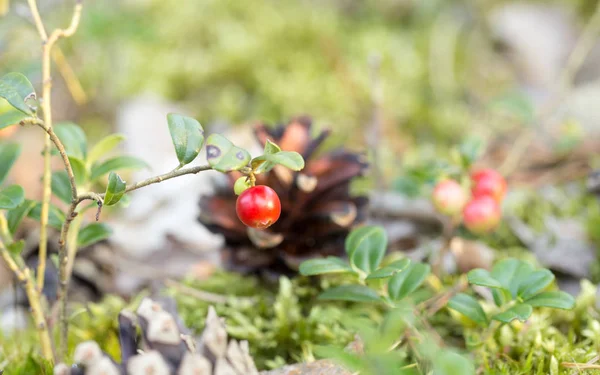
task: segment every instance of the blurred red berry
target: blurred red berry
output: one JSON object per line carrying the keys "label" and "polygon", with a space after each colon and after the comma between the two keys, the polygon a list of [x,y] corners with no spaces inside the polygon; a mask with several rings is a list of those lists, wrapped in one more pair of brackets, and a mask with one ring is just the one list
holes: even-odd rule
{"label": "blurred red berry", "polygon": [[273,189],[267,186],[261,185],[251,187],[241,193],[237,199],[236,206],[236,211],[239,218],[243,223],[249,227],[260,229],[268,228],[278,220],[281,213],[281,205],[279,197]]}
{"label": "blurred red berry", "polygon": [[481,234],[490,232],[496,228],[500,222],[501,218],[501,209],[499,204],[495,199],[490,196],[481,196],[479,197],[474,197],[465,207],[463,211],[463,221],[466,227],[472,232],[476,234]]}
{"label": "blurred red berry", "polygon": [[492,169],[482,169],[472,173],[471,178],[473,183],[472,192],[473,197],[479,197],[488,196],[493,198],[499,203],[501,202],[506,194],[507,188],[506,180],[496,171]]}
{"label": "blurred red berry", "polygon": [[435,207],[442,214],[453,216],[461,212],[467,201],[467,196],[461,185],[455,180],[448,179],[439,182],[435,187],[432,196],[432,200]]}

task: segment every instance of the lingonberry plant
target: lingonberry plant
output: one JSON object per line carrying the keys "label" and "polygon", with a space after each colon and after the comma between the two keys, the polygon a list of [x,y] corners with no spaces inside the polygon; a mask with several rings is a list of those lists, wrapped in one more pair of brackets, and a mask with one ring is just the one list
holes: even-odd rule
{"label": "lingonberry plant", "polygon": [[[48,225],[60,230],[58,263],[60,284],[58,298],[55,302],[59,308],[60,328],[58,358],[63,359],[66,353],[68,327],[67,308],[67,293],[77,249],[108,237],[111,229],[100,223],[85,224],[83,212],[97,206],[96,220],[98,222],[102,207],[117,205],[127,193],[146,186],[183,175],[194,174],[211,169],[222,172],[239,171],[246,175],[244,184],[250,189],[254,186],[257,174],[266,172],[278,165],[300,171],[304,166],[304,160],[299,153],[283,151],[272,142],[267,142],[264,154],[254,158],[245,150],[236,146],[222,135],[212,134],[205,140],[203,127],[195,119],[177,114],[168,114],[167,121],[178,162],[171,171],[133,184],[128,184],[115,172],[119,170],[142,168],[146,166],[145,162],[130,156],[106,157],[125,138],[117,133],[106,137],[89,149],[85,134],[81,128],[71,123],[53,124],[51,100],[51,50],[59,39],[69,37],[76,32],[82,12],[82,1],[76,3],[70,25],[65,29],[56,29],[48,34],[40,16],[35,0],[28,1],[42,44],[42,94],[39,98],[30,81],[21,73],[9,73],[0,78],[0,95],[7,109],[0,113],[0,130],[11,127],[32,125],[41,128],[46,134],[44,153],[43,197],[41,202],[27,199],[24,189],[17,184],[0,188],[0,255],[22,285],[28,297],[33,319],[38,330],[43,358],[52,361],[56,358],[47,318],[50,311],[42,293],[45,273]],[[29,269],[21,256],[24,243],[13,238],[22,220],[27,216],[40,220],[39,264],[37,270]],[[252,200],[241,205],[246,213],[250,212],[252,219],[244,222],[254,227],[277,220],[278,207],[273,206],[266,216],[262,202]],[[2,143],[0,147],[0,186],[5,180],[20,151],[20,144]],[[183,168],[196,159],[205,144],[208,165]],[[51,169],[51,159],[58,155],[65,169],[56,172]],[[49,205],[52,193],[67,206],[65,213],[61,208]],[[105,185],[104,194],[92,190],[99,185]],[[89,205],[82,205],[87,201],[96,202]],[[42,118],[37,110],[40,103]],[[276,197],[269,196],[273,205]]]}
{"label": "lingonberry plant", "polygon": [[[491,290],[493,303],[484,300],[480,301],[468,294],[460,293],[451,298],[447,307],[462,314],[481,327],[489,327],[493,332],[497,324],[508,324],[515,320],[526,321],[531,315],[534,308],[543,307],[568,310],[573,309],[575,305],[575,300],[570,294],[557,290],[552,290],[551,286],[556,276],[548,269],[535,269],[530,263],[513,258],[509,258],[498,262],[493,267],[491,272],[484,269],[473,269],[468,274],[468,282],[473,285],[485,287]],[[482,304],[486,305],[490,309],[483,309]],[[495,320],[496,325],[492,324]]]}

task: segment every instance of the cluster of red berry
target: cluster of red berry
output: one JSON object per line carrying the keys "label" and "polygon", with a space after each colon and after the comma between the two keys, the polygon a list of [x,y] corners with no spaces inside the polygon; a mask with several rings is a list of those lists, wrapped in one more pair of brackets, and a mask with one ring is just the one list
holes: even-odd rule
{"label": "cluster of red berry", "polygon": [[480,169],[471,174],[471,194],[470,198],[461,184],[454,180],[448,179],[439,182],[434,189],[432,199],[434,205],[439,212],[443,214],[455,217],[462,213],[462,220],[465,226],[472,232],[476,234],[481,234],[489,232],[496,228],[501,219],[501,209],[500,205],[506,194],[507,186],[505,179],[496,171],[492,169]]}

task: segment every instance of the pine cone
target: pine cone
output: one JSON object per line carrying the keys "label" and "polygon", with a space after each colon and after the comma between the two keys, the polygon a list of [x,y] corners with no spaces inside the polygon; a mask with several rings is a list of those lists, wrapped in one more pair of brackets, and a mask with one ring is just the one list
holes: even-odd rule
{"label": "pine cone", "polygon": [[212,232],[224,235],[225,244],[222,254],[224,266],[240,272],[256,272],[276,274],[292,274],[296,272],[301,262],[309,258],[329,256],[341,256],[344,252],[344,239],[353,226],[366,220],[368,199],[362,196],[356,197],[350,196],[350,184],[353,178],[364,175],[367,165],[362,155],[339,149],[318,156],[314,154],[328,136],[329,131],[323,131],[315,138],[311,138],[311,120],[305,116],[293,120],[287,125],[271,129],[261,123],[255,127],[256,138],[263,146],[268,138],[279,145],[282,150],[299,152],[304,158],[306,163],[305,169],[297,173],[279,165],[271,171],[257,176],[256,185],[268,185],[277,192],[281,200],[282,212],[279,220],[266,230],[261,231],[247,228],[238,220],[236,212],[236,197],[232,186],[241,173],[230,173],[227,177],[227,183],[217,188],[214,196],[203,196],[200,201],[201,213],[199,220]]}
{"label": "pine cone", "polygon": [[[122,363],[117,363],[101,350],[97,343],[90,341],[79,344],[75,350],[74,360],[77,364],[69,368],[64,364],[57,365],[54,370],[54,375],[93,375],[97,374],[112,375],[130,374],[181,375],[203,374],[208,375],[259,375],[249,352],[248,343],[228,339],[224,324],[213,308],[209,308],[205,329],[198,341],[188,335],[175,311],[169,313],[159,304],[146,298],[140,305],[136,315],[124,310],[119,316],[119,334]],[[142,333],[140,341],[136,335],[138,323]],[[141,341],[141,347],[137,346]]]}

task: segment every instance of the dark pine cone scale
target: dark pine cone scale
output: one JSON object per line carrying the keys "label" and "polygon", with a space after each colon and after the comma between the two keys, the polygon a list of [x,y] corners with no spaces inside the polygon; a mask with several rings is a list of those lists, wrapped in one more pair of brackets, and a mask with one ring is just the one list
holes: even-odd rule
{"label": "dark pine cone scale", "polygon": [[199,220],[212,232],[221,234],[226,238],[222,256],[225,267],[245,273],[292,274],[296,272],[300,263],[306,259],[329,256],[340,256],[344,254],[344,240],[351,228],[366,221],[368,199],[363,196],[351,196],[350,185],[353,179],[365,174],[367,166],[364,156],[344,149],[337,149],[317,155],[317,151],[330,133],[323,130],[315,139],[311,135],[312,122],[310,118],[299,116],[286,125],[270,128],[263,124],[256,125],[254,131],[258,141],[262,146],[268,138],[286,151],[296,151],[304,157],[306,164],[302,171],[295,172],[279,165],[267,173],[258,175],[256,185],[268,185],[275,190],[281,199],[282,212],[279,220],[269,228],[261,231],[247,228],[238,220],[236,212],[236,196],[233,190],[233,183],[242,174],[236,173],[227,174],[227,183],[217,188],[215,195],[202,197],[200,201],[201,213]]}

